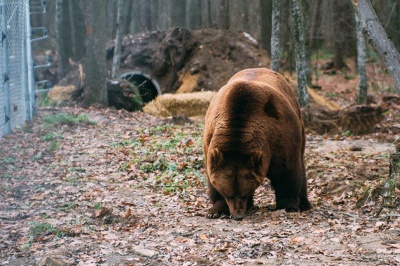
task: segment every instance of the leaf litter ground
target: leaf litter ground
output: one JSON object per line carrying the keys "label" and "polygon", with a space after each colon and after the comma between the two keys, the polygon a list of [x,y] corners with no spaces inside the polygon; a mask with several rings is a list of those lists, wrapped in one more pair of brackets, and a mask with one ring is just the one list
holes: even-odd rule
{"label": "leaf litter ground", "polygon": [[382,135],[350,136],[331,136],[307,135],[306,160],[310,199],[315,209],[304,213],[287,213],[283,211],[273,211],[274,195],[267,180],[257,191],[255,200],[258,210],[239,222],[228,219],[205,219],[206,209],[210,206],[206,193],[202,150],[201,148],[203,122],[181,125],[171,125],[147,114],[94,108],[86,109],[65,107],[60,109],[41,109],[34,123],[0,140],[0,265],[101,265],[372,265],[400,265],[400,219],[397,212],[384,211],[378,218],[374,216],[381,203],[380,189],[389,172],[389,151],[394,149],[393,140]]}

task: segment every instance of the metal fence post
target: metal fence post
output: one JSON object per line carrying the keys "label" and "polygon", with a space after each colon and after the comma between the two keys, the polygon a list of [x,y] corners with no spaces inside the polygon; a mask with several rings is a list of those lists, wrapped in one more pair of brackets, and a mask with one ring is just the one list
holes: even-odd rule
{"label": "metal fence post", "polygon": [[[23,64],[22,69],[22,77],[24,90],[25,104],[25,120],[31,121],[32,117],[33,117],[31,108],[30,95],[30,88],[28,80],[28,75],[27,54],[27,43],[26,38],[22,38],[23,57],[22,64]],[[30,11],[25,9],[24,5],[24,10],[25,14]],[[26,35],[26,30],[24,32]]]}
{"label": "metal fence post", "polygon": [[1,21],[2,25],[1,40],[3,51],[3,74],[2,72],[3,78],[3,87],[5,102],[5,134],[11,134],[11,110],[10,95],[9,72],[9,61],[8,44],[7,33],[8,35],[7,27],[8,23],[7,22],[7,5],[6,0],[1,0]]}
{"label": "metal fence post", "polygon": [[32,53],[31,39],[32,35],[31,27],[30,22],[30,0],[25,0],[25,6],[26,16],[25,20],[26,24],[26,55],[27,73],[28,77],[29,99],[29,111],[30,109],[28,120],[32,120],[33,116],[36,115],[36,110],[35,87],[35,81],[33,69],[34,69]]}

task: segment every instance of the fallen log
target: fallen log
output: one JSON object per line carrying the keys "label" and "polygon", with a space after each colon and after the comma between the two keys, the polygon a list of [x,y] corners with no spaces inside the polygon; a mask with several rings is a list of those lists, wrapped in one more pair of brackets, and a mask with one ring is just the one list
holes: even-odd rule
{"label": "fallen log", "polygon": [[305,127],[309,130],[321,134],[332,134],[348,132],[357,135],[370,133],[376,124],[380,122],[383,118],[383,113],[386,109],[381,106],[353,105],[340,110],[329,111],[324,109],[304,109],[302,110]]}

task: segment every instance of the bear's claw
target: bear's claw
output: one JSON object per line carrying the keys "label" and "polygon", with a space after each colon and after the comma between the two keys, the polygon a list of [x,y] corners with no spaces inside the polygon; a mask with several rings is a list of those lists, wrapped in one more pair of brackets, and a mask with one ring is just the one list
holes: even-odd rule
{"label": "bear's claw", "polygon": [[219,211],[213,211],[209,210],[209,211],[206,215],[207,218],[211,219],[224,218],[228,217],[229,218],[230,216],[229,211],[227,214],[226,212],[221,210]]}

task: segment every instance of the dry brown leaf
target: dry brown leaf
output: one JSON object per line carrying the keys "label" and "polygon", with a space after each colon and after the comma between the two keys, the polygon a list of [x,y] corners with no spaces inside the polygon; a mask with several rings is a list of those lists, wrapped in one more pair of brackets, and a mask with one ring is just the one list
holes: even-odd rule
{"label": "dry brown leaf", "polygon": [[112,210],[108,208],[104,207],[99,210],[96,210],[94,214],[94,217],[97,218],[101,218],[107,215],[111,215],[112,214]]}
{"label": "dry brown leaf", "polygon": [[128,219],[130,216],[131,218],[132,212],[130,208],[128,208],[125,213],[124,216],[125,219]]}

